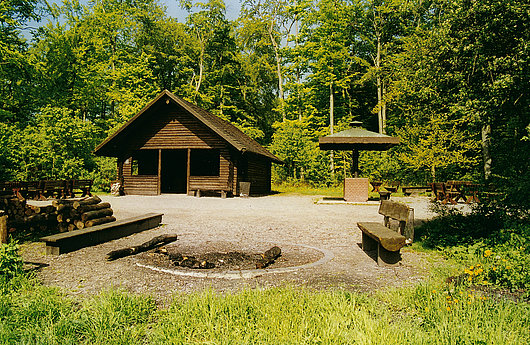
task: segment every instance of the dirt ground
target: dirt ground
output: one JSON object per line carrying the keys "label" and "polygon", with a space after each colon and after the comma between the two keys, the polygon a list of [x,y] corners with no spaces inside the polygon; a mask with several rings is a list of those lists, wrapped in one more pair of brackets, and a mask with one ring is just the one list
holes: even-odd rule
{"label": "dirt ground", "polygon": [[[168,300],[173,294],[192,292],[210,288],[223,293],[248,288],[262,288],[284,285],[304,286],[315,289],[332,288],[366,291],[387,287],[415,283],[422,279],[429,263],[424,255],[402,248],[402,265],[391,268],[379,267],[374,259],[360,249],[361,233],[355,224],[360,221],[382,221],[376,202],[355,205],[341,203],[317,205],[315,196],[275,195],[260,197],[223,199],[212,197],[197,198],[184,195],[163,195],[152,197],[146,196],[102,197],[103,201],[110,202],[117,218],[121,219],[150,212],[164,213],[162,226],[123,238],[58,256],[46,256],[44,244],[39,242],[23,245],[22,252],[25,261],[36,269],[37,274],[44,284],[63,288],[68,294],[93,294],[111,286],[123,288],[132,292],[152,294],[159,301]],[[174,267],[157,259],[158,254],[150,252],[106,262],[105,255],[110,251],[143,243],[160,234],[178,234],[178,240],[170,245],[183,254],[196,255],[210,252],[225,253],[236,251],[252,254],[261,253],[275,245],[282,249],[282,256],[266,270],[243,268],[196,270]],[[422,197],[393,198],[414,208],[416,223],[434,216],[428,209],[429,199]]]}

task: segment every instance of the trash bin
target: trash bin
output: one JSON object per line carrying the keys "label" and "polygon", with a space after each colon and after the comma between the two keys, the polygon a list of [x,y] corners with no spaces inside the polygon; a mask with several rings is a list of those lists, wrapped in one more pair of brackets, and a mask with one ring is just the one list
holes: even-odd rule
{"label": "trash bin", "polygon": [[249,197],[250,191],[250,182],[241,182],[239,183],[240,197]]}

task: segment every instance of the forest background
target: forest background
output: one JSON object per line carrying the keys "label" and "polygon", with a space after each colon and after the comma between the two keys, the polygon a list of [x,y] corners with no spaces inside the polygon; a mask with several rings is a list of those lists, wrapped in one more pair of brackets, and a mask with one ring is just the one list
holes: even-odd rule
{"label": "forest background", "polygon": [[[511,201],[528,205],[530,154],[530,76],[530,4],[523,0],[398,0],[242,1],[239,18],[228,21],[223,0],[200,2],[183,0],[178,3],[188,14],[184,23],[168,16],[165,6],[156,0],[100,0],[81,3],[77,0],[66,0],[58,5],[39,0],[2,0],[0,8],[0,180],[27,180],[61,178],[93,178],[98,189],[107,189],[117,173],[114,159],[93,156],[93,148],[137,112],[164,88],[230,121],[286,162],[274,168],[274,182],[308,183],[314,185],[335,185],[350,174],[351,153],[319,151],[317,138],[347,128],[352,120],[362,121],[364,128],[399,137],[403,143],[387,152],[362,152],[360,165],[364,177],[421,184],[434,180],[463,179],[491,183],[509,192]],[[48,17],[47,23],[31,30],[27,23]]]}

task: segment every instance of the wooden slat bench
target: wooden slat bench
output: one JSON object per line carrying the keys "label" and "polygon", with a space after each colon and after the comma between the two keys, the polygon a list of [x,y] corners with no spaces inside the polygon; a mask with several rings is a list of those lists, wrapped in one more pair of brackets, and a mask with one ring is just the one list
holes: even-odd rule
{"label": "wooden slat bench", "polygon": [[42,183],[42,193],[40,197],[41,200],[45,200],[49,197],[66,198],[68,190],[67,185],[67,180],[44,180],[40,183]]}
{"label": "wooden slat bench", "polygon": [[139,232],[159,226],[161,222],[163,214],[157,213],[150,213],[143,215],[129,218],[113,222],[86,228],[69,232],[61,233],[41,238],[40,240],[46,243],[46,254],[57,255],[77,250],[86,247],[91,246],[130,235]]}
{"label": "wooden slat bench", "polygon": [[206,192],[220,193],[221,197],[221,198],[225,199],[227,197],[228,193],[231,193],[231,190],[227,189],[213,188],[194,188],[189,190],[191,194],[197,197],[201,197],[201,194],[205,194],[203,193]]}
{"label": "wooden slat bench", "polygon": [[[409,218],[410,208],[403,204],[387,200],[382,200],[379,209],[379,214],[384,216],[383,224],[375,222],[360,222],[356,224],[362,232],[362,250],[369,251],[377,250],[377,264],[383,266],[388,266],[397,265],[401,259],[400,249],[406,244],[406,239],[403,235],[405,230],[406,223]],[[399,225],[397,231],[390,229],[390,218],[399,221]]]}
{"label": "wooden slat bench", "polygon": [[93,180],[86,179],[82,180],[79,180],[75,179],[73,180],[69,180],[68,183],[68,193],[70,197],[75,197],[75,192],[77,191],[81,191],[81,197],[90,196],[92,196],[91,192],[91,188],[93,184]]}
{"label": "wooden slat bench", "polygon": [[431,191],[431,187],[429,186],[402,186],[402,191],[405,196],[409,196],[413,194],[417,194],[424,193]]}

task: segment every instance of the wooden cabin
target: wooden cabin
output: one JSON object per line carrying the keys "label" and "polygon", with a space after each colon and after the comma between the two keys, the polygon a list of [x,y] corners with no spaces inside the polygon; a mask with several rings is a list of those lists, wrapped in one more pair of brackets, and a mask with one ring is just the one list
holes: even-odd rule
{"label": "wooden cabin", "polygon": [[144,195],[158,195],[162,193],[185,193],[192,195],[197,192],[212,191],[225,194],[240,195],[240,182],[250,182],[250,194],[266,194],[271,192],[271,162],[282,163],[279,159],[230,123],[190,103],[165,90],[113,134],[96,147],[94,154],[101,156],[117,157],[118,171],[118,178],[125,194]]}

